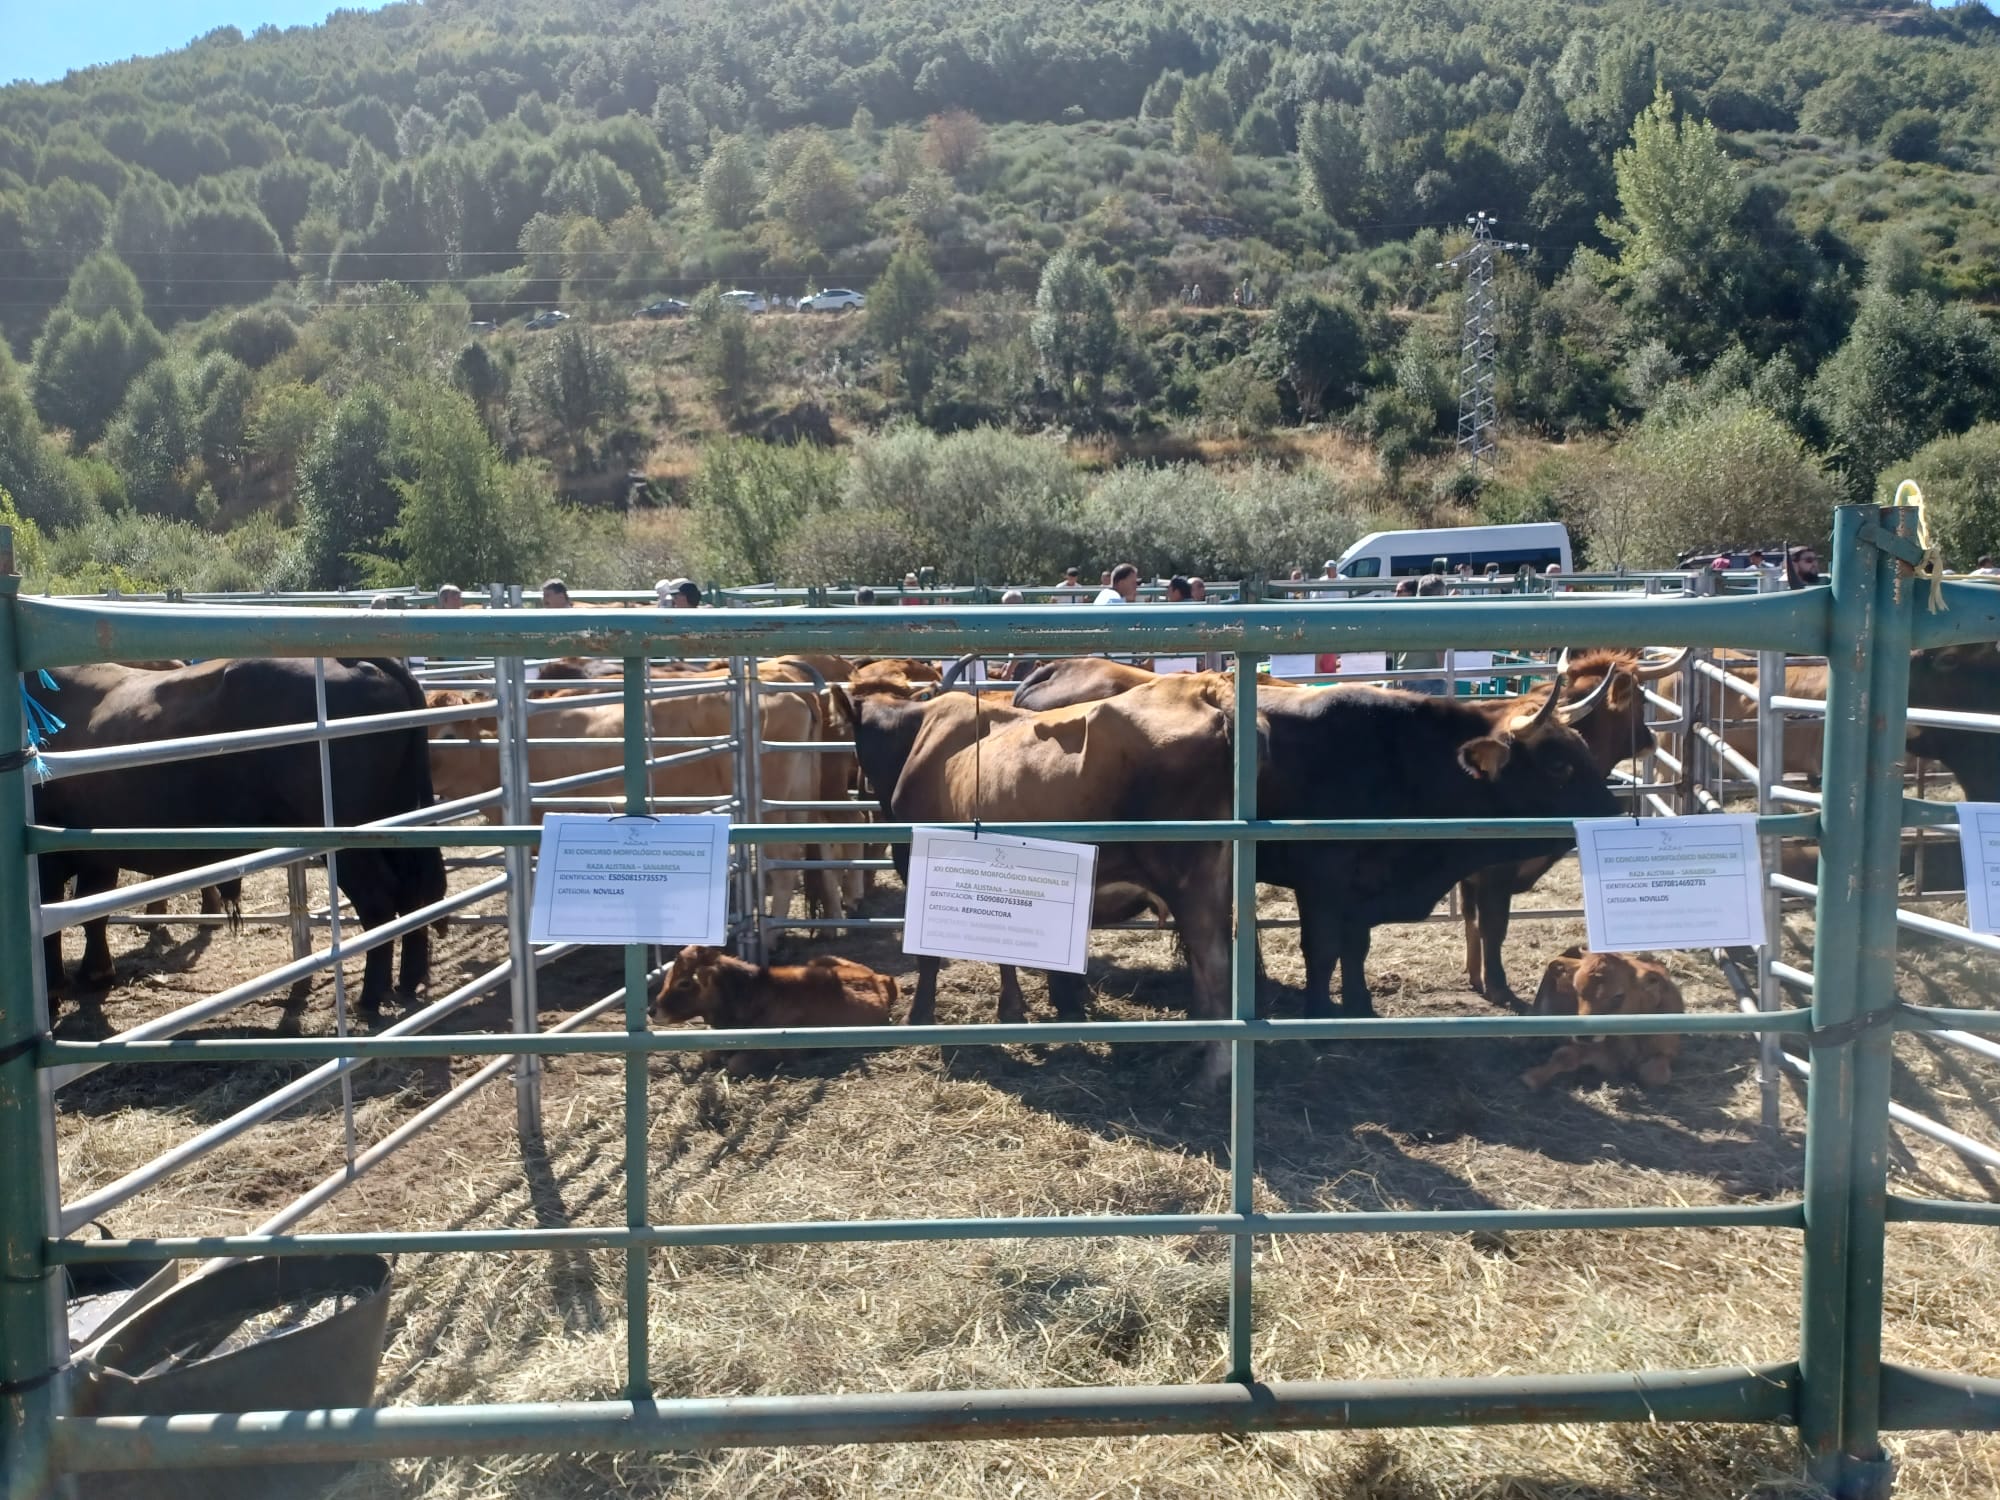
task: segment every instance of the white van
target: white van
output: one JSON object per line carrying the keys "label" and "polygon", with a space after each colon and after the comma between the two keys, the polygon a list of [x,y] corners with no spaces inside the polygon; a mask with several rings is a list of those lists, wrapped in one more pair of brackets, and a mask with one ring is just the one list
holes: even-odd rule
{"label": "white van", "polygon": [[1483,574],[1489,563],[1497,563],[1502,574],[1511,577],[1526,565],[1539,575],[1550,563],[1559,564],[1564,574],[1573,571],[1570,540],[1564,524],[1548,522],[1370,533],[1351,546],[1338,560],[1339,577],[1365,579],[1422,575],[1439,569],[1450,574],[1462,564],[1470,564],[1473,574]]}

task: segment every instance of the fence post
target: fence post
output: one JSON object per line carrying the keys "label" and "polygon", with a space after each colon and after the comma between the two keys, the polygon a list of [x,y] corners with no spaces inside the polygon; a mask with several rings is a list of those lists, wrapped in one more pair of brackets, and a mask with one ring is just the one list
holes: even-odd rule
{"label": "fence post", "polygon": [[1695,726],[1699,719],[1697,696],[1705,679],[1698,672],[1696,663],[1704,654],[1700,647],[1690,651],[1681,671],[1680,695],[1682,724],[1675,748],[1680,758],[1680,768],[1677,778],[1676,807],[1681,816],[1692,815],[1699,811],[1693,789],[1698,783],[1696,772],[1699,741],[1695,733]]}
{"label": "fence post", "polygon": [[[33,1044],[46,1028],[45,1007],[38,1002],[34,965],[39,962],[25,834],[29,804],[25,765],[0,772],[0,1241],[0,1440],[0,1491],[10,1500],[37,1500],[54,1489],[48,1453],[66,1338],[59,1337],[63,1308],[59,1269],[47,1262],[44,1245],[53,1228],[54,1159],[49,1105]],[[20,579],[15,576],[11,528],[0,526],[0,755],[11,755],[25,746],[15,611]]]}
{"label": "fence post", "polygon": [[[1232,844],[1234,926],[1232,936],[1232,1019],[1248,1022],[1256,1018],[1257,895],[1257,844],[1239,839]],[[1254,1211],[1255,1041],[1241,1039],[1231,1042],[1230,1184],[1232,1213],[1244,1218]],[[1258,765],[1256,654],[1239,651],[1235,657],[1235,703],[1233,816],[1239,820],[1255,819]],[[1231,1276],[1229,1310],[1229,1381],[1248,1385],[1252,1382],[1253,1309],[1252,1278],[1255,1239],[1245,1231],[1231,1238]]]}
{"label": "fence post", "polygon": [[[1887,1500],[1893,1472],[1879,1442],[1887,1175],[1896,993],[1897,910],[1902,816],[1902,777],[1914,599],[1920,587],[1905,565],[1890,557],[1878,562],[1867,757],[1855,1032],[1842,1049],[1850,1053],[1854,1095],[1854,1143],[1848,1216],[1849,1251],[1842,1465],[1835,1491],[1843,1500]],[[1910,509],[1883,509],[1878,526],[1914,545],[1917,513]]]}
{"label": "fence post", "polygon": [[[747,819],[753,822],[771,821],[764,806],[762,770],[762,705],[764,698],[759,657],[745,657],[744,693],[747,749],[746,760],[747,775],[743,787],[743,805]],[[769,951],[769,893],[761,845],[748,852],[753,873],[752,936],[754,950],[749,956],[757,963],[766,962]],[[789,917],[788,911],[779,913],[780,918]]]}
{"label": "fence post", "polygon": [[[1876,628],[1878,550],[1861,539],[1861,527],[1877,514],[1872,506],[1842,506],[1835,511],[1830,610],[1826,640],[1829,667],[1822,775],[1822,804],[1814,938],[1812,1014],[1816,1032],[1848,1025],[1858,1015],[1866,859],[1863,822],[1867,809],[1874,632]],[[1825,1483],[1837,1482],[1843,1468],[1843,1418],[1848,1368],[1849,1202],[1854,1180],[1854,1050],[1851,1044],[1817,1049],[1808,1086],[1804,1197],[1805,1222],[1801,1330],[1800,1436],[1813,1477]]]}
{"label": "fence post", "polygon": [[[1770,790],[1783,779],[1783,717],[1772,709],[1771,698],[1784,692],[1786,652],[1766,651],[1759,654],[1757,681],[1757,811],[1766,816],[1782,811]],[[1758,955],[1758,1006],[1767,1014],[1783,1008],[1781,987],[1772,967],[1783,952],[1782,895],[1768,878],[1781,869],[1782,841],[1776,836],[1764,836],[1760,841],[1765,878],[1762,896],[1766,940]],[[1779,1126],[1780,1038],[1776,1032],[1764,1032],[1759,1037],[1759,1074],[1762,1126],[1774,1136]],[[1758,592],[1774,592],[1780,580],[1768,571],[1758,573]]]}
{"label": "fence post", "polygon": [[[518,656],[495,657],[496,739],[502,822],[522,826],[533,822],[530,758],[526,741],[530,733],[525,707],[527,697],[524,659]],[[508,878],[507,943],[510,962],[509,991],[512,1026],[516,1033],[533,1034],[538,1024],[538,990],[533,945],[529,938],[535,852],[524,846],[508,846],[503,852],[503,867]],[[523,1142],[537,1139],[540,1123],[541,1058],[523,1054],[515,1062],[517,1130]],[[496,582],[489,586],[491,598],[505,598],[511,608],[517,601]]]}
{"label": "fence post", "polygon": [[[625,1059],[625,1128],[624,1161],[626,1227],[643,1228],[649,1221],[649,1168],[648,1153],[650,1053],[632,1052]],[[640,728],[649,719],[649,659],[628,656],[622,662],[624,720],[623,729],[625,815],[642,816],[650,812],[651,771],[646,764],[646,739]],[[649,1253],[644,1245],[632,1245],[626,1249],[627,1398],[638,1403],[652,1397],[649,1351]],[[628,1034],[643,1035],[649,1028],[645,945],[624,946],[624,1017]]]}
{"label": "fence post", "polygon": [[313,952],[312,918],[305,863],[297,862],[286,867],[288,920],[293,959],[302,959]]}

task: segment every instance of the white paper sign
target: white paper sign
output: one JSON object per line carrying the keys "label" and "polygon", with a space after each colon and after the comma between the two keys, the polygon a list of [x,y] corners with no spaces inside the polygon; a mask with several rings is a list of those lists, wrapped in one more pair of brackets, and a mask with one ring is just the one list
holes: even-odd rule
{"label": "white paper sign", "polygon": [[720,945],[725,942],[729,819],[724,815],[637,817],[550,813],[542,826],[530,930],[530,941],[598,944]]}
{"label": "white paper sign", "polygon": [[1279,654],[1271,656],[1269,670],[1273,677],[1284,679],[1317,676],[1317,657],[1313,654]]}
{"label": "white paper sign", "polygon": [[1589,946],[1594,951],[1625,951],[1762,945],[1765,937],[1761,894],[1764,880],[1754,814],[1720,814],[1671,818],[1578,820],[1576,827],[1583,879]]}
{"label": "white paper sign", "polygon": [[1968,925],[1974,932],[2000,935],[2000,803],[1964,802],[1958,805],[1959,830],[1968,910]]}
{"label": "white paper sign", "polygon": [[1093,845],[918,827],[913,829],[903,948],[907,954],[969,959],[1078,973],[1085,972],[1098,851]]}
{"label": "white paper sign", "polygon": [[1196,657],[1167,657],[1154,659],[1154,672],[1163,675],[1195,672],[1200,669],[1200,659]]}
{"label": "white paper sign", "polygon": [[1341,652],[1339,675],[1347,676],[1390,671],[1389,653],[1384,651]]}

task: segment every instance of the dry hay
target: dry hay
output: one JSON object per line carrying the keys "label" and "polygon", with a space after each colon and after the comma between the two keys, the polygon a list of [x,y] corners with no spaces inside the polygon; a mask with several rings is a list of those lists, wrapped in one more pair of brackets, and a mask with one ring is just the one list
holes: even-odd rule
{"label": "dry hay", "polygon": [[[651,1063],[652,1219],[675,1222],[990,1214],[1204,1212],[1226,1206],[1226,1107],[1184,1097],[1185,1060],[1157,1047],[1024,1046],[825,1057],[770,1078],[733,1081],[667,1055]],[[674,1249],[655,1254],[650,1311],[656,1390],[665,1396],[1186,1382],[1221,1376],[1228,1262],[1223,1239],[1187,1238]],[[341,1500],[634,1497],[1002,1496],[1014,1500],[1201,1496],[1665,1500],[1803,1494],[1790,1434],[1750,1427],[1582,1426],[751,1450],[639,1458],[423,1460],[362,1469],[339,1488]],[[1668,1089],[1574,1086],[1531,1097],[1516,1078],[1546,1047],[1518,1041],[1376,1042],[1259,1050],[1258,1204],[1264,1208],[1445,1208],[1752,1201],[1799,1191],[1802,1094],[1787,1083],[1780,1139],[1760,1133],[1753,1042],[1694,1036]],[[1800,1254],[1795,1232],[1748,1229],[1484,1235],[1294,1236],[1258,1241],[1256,1355],[1265,1379],[1371,1378],[1754,1364],[1795,1355]],[[403,1257],[379,1399],[395,1404],[617,1398],[624,1376],[621,1254]],[[506,1088],[491,1088],[304,1223],[318,1231],[619,1223],[622,1218],[622,1063],[573,1057],[547,1068],[544,1147],[522,1153]],[[59,1131],[66,1189],[75,1197],[245,1103],[291,1070],[260,1066],[113,1070],[68,1090]],[[2000,1236],[1947,1226],[1892,1226],[1888,1281],[1888,1357],[1929,1367],[2000,1376]],[[337,1089],[107,1216],[115,1234],[241,1230],[340,1164]],[[125,1024],[280,961],[289,950],[278,928],[174,948],[107,998],[102,1018],[63,1016],[66,1036]],[[1485,1004],[1463,990],[1456,925],[1383,929],[1369,971],[1384,1013],[1481,1014]],[[1983,1139],[2000,1139],[1991,1076],[1925,1038],[1898,1040],[1899,1092]],[[1152,1016],[1181,992],[1164,934],[1101,934],[1091,978],[1102,1015]],[[1905,1494],[1968,1500],[2000,1493],[2000,1441],[1925,1433],[1896,1438]],[[359,1136],[374,1139],[444,1087],[444,1064],[396,1062],[357,1074]],[[1983,1004],[1992,961],[1929,943],[1906,954],[1904,994],[1938,1003]],[[1892,1169],[1904,1191],[1986,1197],[1993,1189],[1942,1148],[1903,1136]],[[551,1018],[617,987],[616,955],[575,958],[544,973],[543,1005]],[[1508,944],[1513,984],[1529,992],[1545,958],[1581,937],[1580,923],[1518,922]],[[993,970],[947,965],[940,1019],[991,1017]],[[492,957],[499,933],[458,927],[439,945],[437,993]],[[212,1031],[327,1030],[324,982],[303,1010],[247,1009]],[[1295,1006],[1302,973],[1294,933],[1267,933],[1266,962],[1281,1004]],[[1682,954],[1670,961],[1693,1010],[1730,1006],[1714,968]],[[839,948],[909,979],[892,940],[876,935]],[[1519,905],[1575,905],[1573,864]],[[498,998],[459,1018],[465,1028],[506,1025]],[[276,875],[253,880],[250,907],[282,905]],[[1265,916],[1291,916],[1290,900],[1265,893]],[[1793,946],[1809,942],[1810,919],[1793,916]]]}

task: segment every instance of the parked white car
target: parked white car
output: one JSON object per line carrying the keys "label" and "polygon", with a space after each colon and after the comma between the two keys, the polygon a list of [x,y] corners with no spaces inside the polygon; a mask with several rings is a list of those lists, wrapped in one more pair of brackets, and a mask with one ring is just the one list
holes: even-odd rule
{"label": "parked white car", "polygon": [[720,296],[719,301],[748,313],[762,313],[768,310],[768,305],[763,296],[755,292],[741,289],[724,292]]}
{"label": "parked white car", "polygon": [[826,289],[799,299],[796,305],[799,311],[824,312],[858,310],[866,307],[864,294],[848,289]]}

